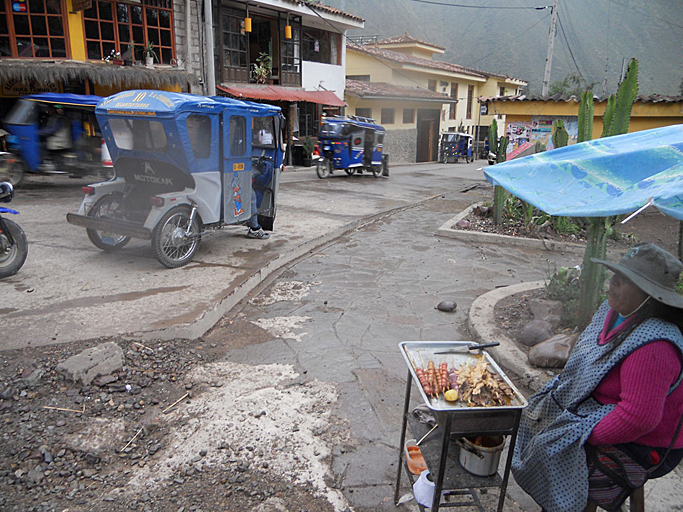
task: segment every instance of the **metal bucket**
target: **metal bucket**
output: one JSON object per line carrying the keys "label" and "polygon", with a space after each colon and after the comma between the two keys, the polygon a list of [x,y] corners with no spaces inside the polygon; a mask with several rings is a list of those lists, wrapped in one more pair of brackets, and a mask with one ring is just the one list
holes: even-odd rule
{"label": "metal bucket", "polygon": [[[505,440],[503,436],[485,436],[478,438],[460,438],[457,443],[460,447],[459,461],[465,470],[473,474],[480,476],[493,476],[497,471],[501,454],[505,444]],[[474,439],[481,439],[483,445],[473,443]]]}

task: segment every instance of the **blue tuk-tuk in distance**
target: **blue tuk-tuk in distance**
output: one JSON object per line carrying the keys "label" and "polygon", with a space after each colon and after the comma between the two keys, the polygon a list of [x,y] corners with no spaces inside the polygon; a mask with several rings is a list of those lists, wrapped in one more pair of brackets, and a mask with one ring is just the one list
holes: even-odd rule
{"label": "blue tuk-tuk in distance", "polygon": [[120,249],[132,238],[149,239],[158,260],[168,268],[183,266],[192,260],[207,229],[246,223],[252,217],[252,200],[255,201],[259,222],[263,229],[272,230],[276,214],[276,200],[283,160],[281,111],[279,107],[226,98],[147,90],[134,90],[116,94],[101,101],[96,108],[96,114],[116,170],[116,179],[84,187],[85,196],[77,214],[67,214],[67,222],[86,228],[89,239],[97,247],[106,251]]}
{"label": "blue tuk-tuk in distance", "polygon": [[[113,169],[95,115],[95,107],[103,98],[99,96],[64,93],[40,93],[20,98],[3,121],[4,126],[9,135],[7,139],[8,150],[16,157],[10,161],[11,165],[3,166],[0,177],[16,186],[22,181],[25,173],[38,174],[65,174],[76,177],[81,177],[91,174],[96,174],[106,179],[113,177]],[[49,123],[55,123],[55,129],[63,130],[63,144],[58,148],[51,148],[49,139],[52,135],[48,127]]]}
{"label": "blue tuk-tuk in distance", "polygon": [[388,176],[388,156],[383,153],[383,148],[385,129],[371,119],[355,116],[334,116],[323,118],[318,136],[320,156],[316,165],[317,176],[322,179],[326,178],[338,169],[343,169],[349,176],[357,172],[361,173],[363,169],[371,172],[376,177],[383,175]]}
{"label": "blue tuk-tuk in distance", "polygon": [[439,148],[439,162],[444,163],[457,163],[459,159],[463,159],[467,162],[472,162],[474,159],[473,152],[473,136],[466,133],[447,131],[442,133]]}

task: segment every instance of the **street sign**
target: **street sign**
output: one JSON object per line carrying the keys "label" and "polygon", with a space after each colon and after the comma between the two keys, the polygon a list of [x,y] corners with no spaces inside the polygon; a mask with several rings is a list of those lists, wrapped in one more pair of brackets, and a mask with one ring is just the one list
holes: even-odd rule
{"label": "street sign", "polygon": [[480,106],[480,114],[483,115],[488,115],[488,103],[482,103]]}

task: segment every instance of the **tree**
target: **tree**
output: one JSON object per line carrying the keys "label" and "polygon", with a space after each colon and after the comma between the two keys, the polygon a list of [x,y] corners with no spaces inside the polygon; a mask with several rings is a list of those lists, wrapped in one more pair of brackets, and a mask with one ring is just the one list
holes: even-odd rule
{"label": "tree", "polygon": [[583,78],[580,74],[575,73],[573,74],[568,74],[563,80],[554,82],[550,86],[549,91],[549,95],[561,94],[562,95],[575,96],[579,97],[583,91],[592,91],[597,82],[589,82]]}

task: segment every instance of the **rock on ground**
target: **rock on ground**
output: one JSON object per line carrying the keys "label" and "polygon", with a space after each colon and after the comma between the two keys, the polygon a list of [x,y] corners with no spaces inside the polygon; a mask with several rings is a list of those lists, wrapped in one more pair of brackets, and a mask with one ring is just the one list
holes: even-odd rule
{"label": "rock on ground", "polygon": [[80,353],[71,357],[57,365],[57,371],[64,374],[67,378],[75,382],[81,381],[83,384],[88,385],[97,377],[110,374],[121,369],[124,361],[124,357],[122,349],[115,343],[108,342],[95,347],[87,349]]}

